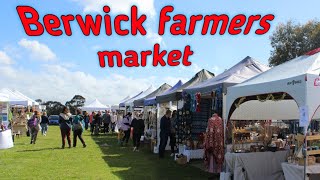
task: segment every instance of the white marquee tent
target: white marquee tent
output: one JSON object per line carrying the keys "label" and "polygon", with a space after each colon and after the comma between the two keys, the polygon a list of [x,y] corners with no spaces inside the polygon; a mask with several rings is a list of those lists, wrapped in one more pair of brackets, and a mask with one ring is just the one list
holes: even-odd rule
{"label": "white marquee tent", "polygon": [[[317,49],[283,64],[275,67],[255,77],[235,86],[228,88],[227,100],[226,117],[227,119],[240,120],[257,120],[276,119],[281,120],[300,119],[301,123],[307,126],[311,120],[320,118],[320,113],[316,110],[320,107],[320,102],[317,97],[320,97],[320,49]],[[300,112],[304,114],[304,116],[300,116]]]}
{"label": "white marquee tent", "polygon": [[[320,48],[278,66],[242,83],[229,88],[228,89],[226,109],[226,118],[225,123],[229,120],[269,120],[273,119],[278,120],[286,120],[299,119],[299,126],[304,127],[304,134],[306,135],[308,124],[309,126],[311,120],[316,120],[320,118],[319,108],[320,104],[318,97],[320,97]],[[297,179],[305,179],[306,177],[307,167],[306,158],[304,158],[305,164],[303,174]],[[305,140],[304,148],[306,148],[307,144]],[[271,178],[274,174],[270,172],[270,176]]]}
{"label": "white marquee tent", "polygon": [[9,97],[9,104],[13,106],[15,105],[28,106],[28,100],[21,97],[16,94],[10,90],[5,88],[4,88],[0,90],[0,93],[7,94]]}
{"label": "white marquee tent", "polygon": [[101,102],[96,99],[95,100],[87,105],[83,106],[81,109],[84,111],[100,111],[109,110],[111,109],[110,106],[105,105],[101,103]]}
{"label": "white marquee tent", "polygon": [[30,106],[35,105],[39,105],[39,103],[32,99],[20,92],[16,90],[11,91],[20,97],[27,100],[28,101],[28,105]]}
{"label": "white marquee tent", "polygon": [[144,97],[151,93],[154,89],[155,88],[151,85],[150,87],[138,95],[128,100],[124,103],[126,107],[127,106],[133,107],[134,105],[133,101],[134,103],[134,101]]}

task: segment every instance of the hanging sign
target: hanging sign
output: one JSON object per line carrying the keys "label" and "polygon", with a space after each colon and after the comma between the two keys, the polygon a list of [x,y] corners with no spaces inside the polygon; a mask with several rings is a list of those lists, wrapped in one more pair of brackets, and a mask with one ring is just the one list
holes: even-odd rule
{"label": "hanging sign", "polygon": [[320,77],[316,78],[314,82],[314,86],[320,86]]}
{"label": "hanging sign", "polygon": [[299,126],[302,127],[307,127],[309,124],[309,119],[308,108],[307,106],[303,106],[299,108],[300,112]]}

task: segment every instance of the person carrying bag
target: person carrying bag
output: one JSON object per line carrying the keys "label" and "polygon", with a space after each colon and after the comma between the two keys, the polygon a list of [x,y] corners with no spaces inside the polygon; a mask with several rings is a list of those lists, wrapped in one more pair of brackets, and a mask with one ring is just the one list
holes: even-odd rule
{"label": "person carrying bag", "polygon": [[86,145],[82,137],[82,133],[84,128],[83,126],[84,122],[83,121],[84,119],[82,115],[81,114],[81,110],[78,109],[77,112],[77,114],[72,121],[73,139],[73,147],[76,147],[77,143],[77,138],[79,138],[82,143],[84,148],[86,147]]}

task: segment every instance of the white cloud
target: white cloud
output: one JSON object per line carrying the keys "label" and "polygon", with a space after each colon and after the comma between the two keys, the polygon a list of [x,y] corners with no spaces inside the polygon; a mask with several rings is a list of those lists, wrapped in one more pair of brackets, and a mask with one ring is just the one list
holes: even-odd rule
{"label": "white cloud", "polygon": [[75,1],[82,5],[84,9],[84,12],[87,13],[93,12],[102,13],[103,11],[103,6],[108,5],[111,9],[111,13],[124,13],[128,14],[130,11],[132,5],[136,5],[137,6],[140,13],[144,13],[148,16],[153,17],[155,16],[155,13],[154,0],[97,0],[73,0]]}
{"label": "white cloud", "polygon": [[13,60],[9,57],[5,51],[0,51],[0,64],[4,65],[8,65],[13,64]]}
{"label": "white cloud", "polygon": [[16,89],[35,99],[52,100],[56,100],[64,103],[72,98],[74,95],[79,94],[85,97],[88,102],[97,98],[106,104],[112,104],[117,103],[127,95],[133,95],[148,88],[152,84],[156,84],[155,77],[133,78],[118,74],[110,74],[110,75],[97,78],[90,74],[79,71],[72,71],[62,65],[52,64],[47,64],[42,66],[39,71],[30,71],[26,69],[7,66],[0,66],[0,81],[1,82],[0,88],[7,87],[12,89]]}
{"label": "white cloud", "polygon": [[37,41],[33,40],[21,39],[18,43],[20,46],[26,49],[31,52],[31,57],[36,59],[39,60],[47,61],[51,61],[56,59],[56,56],[48,46]]}
{"label": "white cloud", "polygon": [[217,75],[221,70],[221,68],[217,66],[215,66],[212,68],[212,72],[216,74]]}
{"label": "white cloud", "polygon": [[165,42],[164,42],[162,37],[157,33],[154,32],[150,29],[147,30],[147,36],[146,34],[147,39],[149,39],[151,43],[155,44],[156,43],[161,44],[159,45],[163,46],[163,48],[166,48],[166,46]]}

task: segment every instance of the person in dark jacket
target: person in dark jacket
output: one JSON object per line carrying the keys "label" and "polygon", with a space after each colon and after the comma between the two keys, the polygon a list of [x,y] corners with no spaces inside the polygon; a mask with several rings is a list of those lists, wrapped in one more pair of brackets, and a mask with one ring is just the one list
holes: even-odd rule
{"label": "person in dark jacket", "polygon": [[125,143],[126,147],[128,144],[128,143],[130,136],[131,128],[131,124],[132,120],[131,122],[132,113],[130,112],[128,112],[126,116],[123,118],[121,128],[124,132],[124,134],[125,134],[123,138],[122,137],[121,146],[122,146],[125,141]]}
{"label": "person in dark jacket", "polygon": [[83,139],[82,134],[84,128],[83,126],[84,122],[83,121],[84,119],[82,115],[81,110],[78,109],[77,112],[77,114],[72,121],[73,126],[72,130],[73,128],[73,147],[76,147],[77,143],[77,138],[79,138],[84,148],[86,147],[86,145]]}
{"label": "person in dark jacket", "polygon": [[100,127],[100,126],[102,122],[102,116],[100,115],[102,115],[101,111],[98,111],[97,115],[95,116],[95,120],[93,121],[94,125],[94,135],[99,135]]}
{"label": "person in dark jacket", "polygon": [[103,127],[104,127],[103,131],[104,133],[108,133],[109,131],[109,126],[111,122],[111,119],[110,112],[106,110],[104,115],[102,117]]}
{"label": "person in dark jacket", "polygon": [[69,109],[66,107],[64,107],[62,113],[60,113],[59,118],[60,129],[61,133],[62,141],[62,149],[66,148],[65,147],[65,140],[67,137],[67,141],[68,143],[70,149],[71,147],[71,141],[70,134],[71,130],[72,120],[71,116],[73,116],[69,113]]}
{"label": "person in dark jacket", "polygon": [[170,137],[171,129],[171,123],[170,119],[171,115],[171,110],[167,110],[165,115],[161,118],[160,123],[160,137],[159,154],[159,158],[164,158],[165,150],[167,143],[169,135]]}
{"label": "person in dark jacket", "polygon": [[89,126],[89,116],[88,112],[85,112],[84,118],[85,130],[88,130]]}
{"label": "person in dark jacket", "polygon": [[171,121],[171,125],[170,140],[171,152],[171,156],[174,156],[175,152],[176,142],[176,127],[175,127],[177,123],[176,124],[177,118],[177,112],[175,109],[172,113]]}
{"label": "person in dark jacket", "polygon": [[48,128],[49,120],[47,116],[47,113],[45,112],[43,112],[43,115],[41,117],[41,125],[40,123],[41,127],[41,132],[43,136],[46,136]]}
{"label": "person in dark jacket", "polygon": [[90,126],[91,135],[93,135],[95,129],[96,119],[95,121],[96,115],[96,114],[97,113],[93,112],[92,113],[89,120]]}
{"label": "person in dark jacket", "polygon": [[140,143],[141,136],[143,135],[145,127],[144,122],[144,120],[142,118],[142,114],[139,114],[138,117],[138,119],[134,118],[132,121],[131,126],[133,129],[133,144],[134,148],[133,151],[139,151]]}

